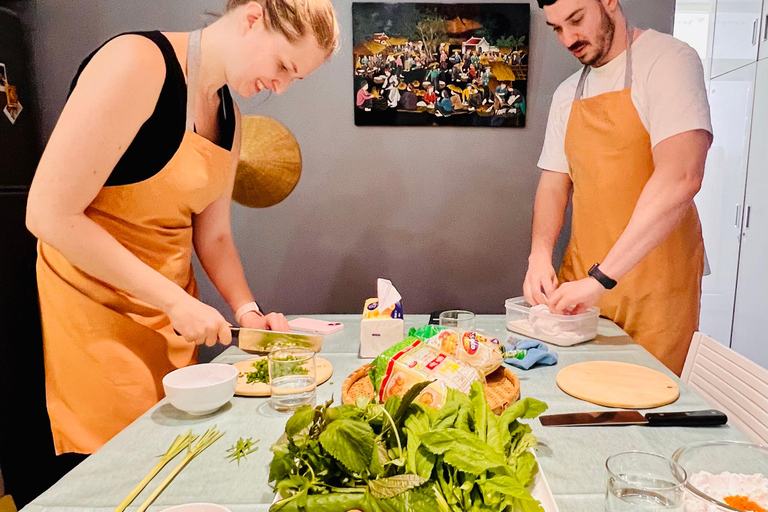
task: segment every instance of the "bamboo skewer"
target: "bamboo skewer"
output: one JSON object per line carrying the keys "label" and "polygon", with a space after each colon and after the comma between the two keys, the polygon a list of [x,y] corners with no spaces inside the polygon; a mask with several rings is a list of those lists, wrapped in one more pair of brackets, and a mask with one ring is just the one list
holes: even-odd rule
{"label": "bamboo skewer", "polygon": [[145,512],[147,509],[190,461],[196,456],[214,443],[224,435],[224,432],[220,432],[216,430],[216,425],[210,429],[206,431],[194,446],[190,447],[188,452],[182,460],[174,469],[163,481],[139,508],[136,512]]}
{"label": "bamboo skewer", "polygon": [[123,512],[156,475],[161,471],[164,466],[174,458],[183,450],[191,445],[198,437],[192,434],[191,429],[185,435],[178,435],[161,459],[157,464],[118,506],[113,512]]}

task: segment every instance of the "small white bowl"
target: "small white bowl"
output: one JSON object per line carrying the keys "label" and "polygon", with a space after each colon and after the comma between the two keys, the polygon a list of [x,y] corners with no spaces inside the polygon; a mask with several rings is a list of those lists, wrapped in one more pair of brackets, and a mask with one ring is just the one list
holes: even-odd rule
{"label": "small white bowl", "polygon": [[234,366],[227,364],[209,363],[195,365],[178,369],[171,372],[163,378],[163,386],[169,402],[176,408],[193,415],[205,415],[213,413],[229,401],[234,395],[239,371]]}
{"label": "small white bowl", "polygon": [[161,512],[230,512],[230,510],[222,506],[209,503],[193,503],[191,504],[187,504],[175,506],[165,509]]}

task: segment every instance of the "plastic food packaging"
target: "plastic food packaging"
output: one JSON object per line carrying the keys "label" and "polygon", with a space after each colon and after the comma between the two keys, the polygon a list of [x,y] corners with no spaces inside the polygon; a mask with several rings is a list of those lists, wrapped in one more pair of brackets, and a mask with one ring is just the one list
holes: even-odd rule
{"label": "plastic food packaging", "polygon": [[597,335],[597,330],[600,311],[598,307],[592,307],[584,313],[576,315],[559,315],[551,313],[546,305],[531,306],[522,296],[505,300],[507,329],[516,333],[560,346],[569,346],[594,339]]}
{"label": "plastic food packaging", "polygon": [[500,367],[503,361],[500,341],[482,332],[451,329],[445,329],[426,340],[425,343],[446,353],[482,371],[484,375],[488,375]]}
{"label": "plastic food packaging", "polygon": [[478,381],[485,382],[484,374],[479,369],[413,337],[409,337],[386,350],[373,361],[370,375],[373,386],[379,400],[383,402],[393,395],[403,396],[414,384],[427,380],[435,380],[418,397],[417,402],[439,409],[444,405],[447,398],[447,389],[451,388],[468,393],[473,382]]}

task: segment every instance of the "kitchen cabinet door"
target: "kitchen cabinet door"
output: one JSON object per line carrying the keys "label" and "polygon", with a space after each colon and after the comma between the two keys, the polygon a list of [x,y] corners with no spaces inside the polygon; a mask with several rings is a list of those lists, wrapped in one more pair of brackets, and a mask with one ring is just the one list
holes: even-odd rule
{"label": "kitchen cabinet door", "polygon": [[763,0],[763,9],[761,21],[762,23],[759,46],[758,55],[758,59],[768,59],[768,0]]}
{"label": "kitchen cabinet door", "polygon": [[753,116],[745,201],[745,215],[742,235],[733,326],[732,348],[764,367],[768,368],[768,256],[768,181],[768,58],[758,62]]}
{"label": "kitchen cabinet door", "polygon": [[711,78],[716,77],[749,64],[757,60],[760,37],[763,6],[763,0],[718,0],[716,5],[714,38],[712,54]]}
{"label": "kitchen cabinet door", "polygon": [[710,81],[709,92],[714,138],[712,146],[709,150],[702,187],[695,200],[701,219],[705,246],[712,274],[703,277],[700,330],[711,337],[726,345],[730,344],[738,265],[749,142],[756,62]]}

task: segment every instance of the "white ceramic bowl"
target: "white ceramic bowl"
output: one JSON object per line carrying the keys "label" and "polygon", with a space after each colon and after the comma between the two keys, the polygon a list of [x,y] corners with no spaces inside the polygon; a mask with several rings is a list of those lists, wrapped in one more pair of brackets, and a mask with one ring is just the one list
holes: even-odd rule
{"label": "white ceramic bowl", "polygon": [[192,415],[206,415],[214,412],[224,405],[234,396],[239,371],[234,366],[227,364],[209,363],[195,365],[178,369],[171,372],[163,378],[163,385],[167,398],[174,407]]}
{"label": "white ceramic bowl", "polygon": [[230,512],[229,509],[222,506],[209,503],[193,503],[191,504],[187,504],[175,506],[165,509],[161,512]]}

